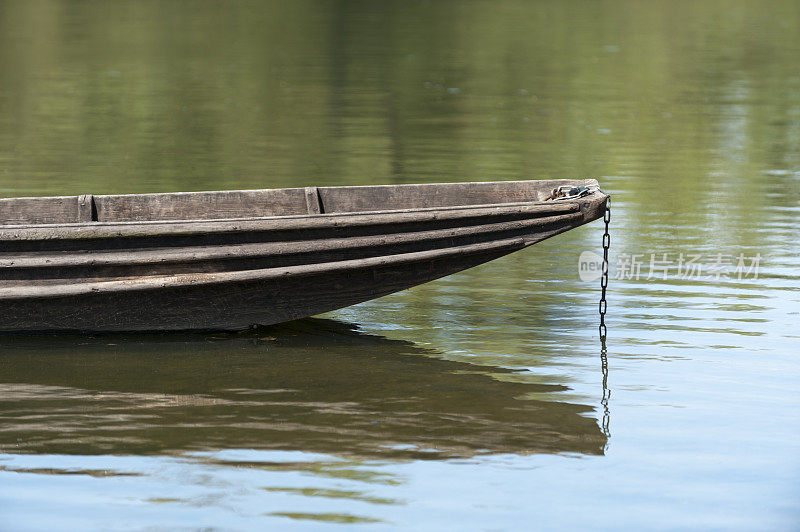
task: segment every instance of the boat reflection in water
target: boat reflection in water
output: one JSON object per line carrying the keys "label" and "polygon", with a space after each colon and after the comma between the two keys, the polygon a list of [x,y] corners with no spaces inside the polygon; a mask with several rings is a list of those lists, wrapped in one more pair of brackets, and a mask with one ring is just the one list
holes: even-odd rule
{"label": "boat reflection in water", "polygon": [[[105,335],[92,337],[18,336],[0,338],[0,382],[5,429],[0,432],[0,452],[47,454],[170,454],[227,449],[296,450],[362,458],[423,458],[469,457],[482,453],[569,453],[602,454],[606,440],[589,406],[559,402],[557,394],[565,386],[510,382],[495,377],[512,370],[446,360],[411,343],[359,332],[352,325],[330,320],[308,319],[284,325],[231,334]],[[554,394],[553,401],[525,399],[526,394]]]}

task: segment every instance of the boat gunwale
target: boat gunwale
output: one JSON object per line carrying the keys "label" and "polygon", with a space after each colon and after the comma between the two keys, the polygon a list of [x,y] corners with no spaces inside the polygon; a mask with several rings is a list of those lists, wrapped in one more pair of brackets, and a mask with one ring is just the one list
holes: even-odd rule
{"label": "boat gunwale", "polygon": [[[363,185],[348,185],[314,186],[310,187],[321,190],[332,189],[375,189],[429,187],[464,186],[469,185],[515,185],[535,183],[543,187],[548,187],[555,183],[564,184],[571,182],[585,185],[598,185],[598,180],[594,178],[585,178],[583,179],[541,179],[517,180],[480,181],[421,183],[410,183]],[[94,198],[111,197],[118,197],[123,198],[127,197],[184,196],[231,192],[240,193],[283,191],[289,190],[296,191],[301,191],[308,187],[286,187],[284,188],[271,188],[249,189],[189,191],[167,192],[156,192],[117,194],[93,194]],[[0,200],[63,199],[78,197],[80,195],[59,195],[57,196],[17,196],[0,198]]]}
{"label": "boat gunwale", "polygon": [[257,217],[183,220],[164,220],[66,223],[62,224],[34,224],[0,225],[0,241],[19,240],[33,241],[40,240],[92,239],[221,233],[231,233],[253,231],[275,231],[332,227],[365,226],[398,223],[406,223],[515,214],[568,214],[578,211],[591,200],[602,200],[608,196],[601,192],[594,192],[577,200],[553,202],[522,202],[374,211]]}
{"label": "boat gunwale", "polygon": [[[528,205],[555,205],[555,203],[537,199],[529,200],[524,201],[445,205],[441,206],[397,209],[377,209],[377,210],[311,213],[281,215],[234,217],[103,221],[93,220],[89,221],[54,223],[0,223],[0,240],[5,238],[3,233],[8,230],[55,229],[121,227],[128,227],[134,225],[151,225],[164,224],[168,226],[180,224],[191,224],[277,220],[330,219],[334,217],[347,217],[377,215],[394,215],[408,213],[422,213],[436,211],[453,211],[469,209],[508,207]],[[348,190],[361,189],[441,188],[473,185],[500,186],[510,187],[533,183],[539,188],[547,189],[555,184],[564,185],[568,184],[599,187],[586,196],[606,195],[600,190],[598,180],[591,178],[585,179],[565,179],[467,182],[378,185],[366,185],[319,187],[311,187],[319,190],[344,189]],[[304,190],[299,187],[278,189],[251,189],[220,191],[174,192],[112,195],[93,195],[97,198],[110,197],[154,197],[158,196],[177,197],[210,194],[241,193],[266,193],[271,191]],[[0,198],[0,202],[20,200],[45,199],[64,199],[81,198],[81,196],[27,196],[23,197]],[[574,200],[557,203],[570,203]]]}

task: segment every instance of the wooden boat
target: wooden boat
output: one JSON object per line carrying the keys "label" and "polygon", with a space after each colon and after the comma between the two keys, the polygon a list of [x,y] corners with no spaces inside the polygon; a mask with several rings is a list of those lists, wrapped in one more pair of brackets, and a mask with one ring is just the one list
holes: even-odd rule
{"label": "wooden boat", "polygon": [[235,330],[311,316],[393,293],[484,263],[601,217],[607,198],[595,180],[546,180],[439,184],[325,187],[185,193],[17,198],[0,199],[0,331],[141,331],[211,329]]}

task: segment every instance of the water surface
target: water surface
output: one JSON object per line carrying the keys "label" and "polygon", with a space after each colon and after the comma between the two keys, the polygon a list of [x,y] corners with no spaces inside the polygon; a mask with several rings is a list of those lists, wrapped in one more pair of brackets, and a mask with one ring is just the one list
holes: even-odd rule
{"label": "water surface", "polygon": [[124,193],[319,185],[594,177],[613,195],[608,371],[605,387],[597,333],[598,283],[578,279],[578,256],[599,249],[602,227],[598,221],[492,263],[408,291],[308,320],[237,334],[0,337],[0,530],[333,528],[337,526],[494,529],[585,528],[796,530],[800,523],[800,261],[796,251],[800,233],[800,5],[793,1],[663,2],[79,2],[0,2],[0,196]]}

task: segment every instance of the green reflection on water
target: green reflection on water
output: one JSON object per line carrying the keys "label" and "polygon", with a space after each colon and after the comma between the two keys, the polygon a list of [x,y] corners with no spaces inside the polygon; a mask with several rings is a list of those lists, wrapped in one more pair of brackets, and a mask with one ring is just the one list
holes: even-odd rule
{"label": "green reflection on water", "polygon": [[282,492],[301,495],[309,497],[344,498],[348,499],[364,501],[376,504],[398,504],[396,500],[375,497],[367,495],[360,491],[355,491],[314,488],[298,488],[276,487],[264,488],[268,491],[275,492]]}
{"label": "green reflection on water", "polygon": [[[177,453],[232,448],[294,450],[339,455],[427,459],[472,456],[479,453],[571,452],[601,455],[606,441],[586,405],[528,400],[524,395],[554,393],[565,388],[559,385],[500,381],[492,376],[509,370],[436,358],[436,353],[405,342],[357,332],[351,326],[330,320],[306,320],[289,325],[227,336],[182,335],[70,337],[0,337],[2,406],[5,429],[0,432],[0,448],[4,452],[119,454]],[[326,468],[328,474],[350,478],[349,469]]]}
{"label": "green reflection on water", "polygon": [[293,519],[301,520],[324,521],[322,522],[349,524],[358,523],[377,523],[381,522],[380,520],[347,514],[329,513],[316,513],[294,512],[274,512],[268,515],[283,517],[287,517]]}
{"label": "green reflection on water", "polygon": [[644,206],[684,212],[698,205],[696,187],[715,183],[717,172],[733,173],[741,180],[735,193],[743,201],[764,184],[775,187],[782,177],[752,174],[756,168],[782,168],[798,164],[800,78],[796,77],[798,3],[771,1],[769,11],[756,2],[559,3],[501,2],[112,2],[3,2],[0,30],[0,189],[7,195],[142,192],[352,183],[379,183],[595,175],[637,175],[625,184],[631,193],[648,194],[654,185],[666,185],[677,192],[652,196]]}

